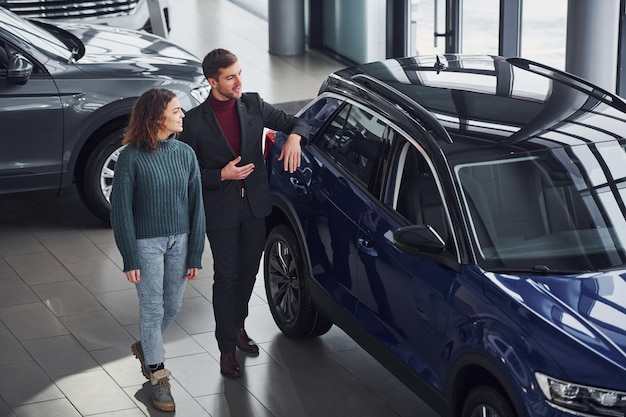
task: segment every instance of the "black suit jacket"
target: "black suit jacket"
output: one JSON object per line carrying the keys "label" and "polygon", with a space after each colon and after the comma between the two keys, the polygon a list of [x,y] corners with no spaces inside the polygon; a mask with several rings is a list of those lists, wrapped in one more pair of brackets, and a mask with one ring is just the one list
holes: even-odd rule
{"label": "black suit jacket", "polygon": [[[183,121],[183,131],[179,138],[190,145],[196,153],[201,172],[207,229],[214,230],[236,227],[237,222],[237,205],[240,198],[238,187],[239,181],[221,181],[221,169],[237,156],[229,144],[218,123],[208,99],[187,113]],[[265,127],[283,132],[287,134],[294,133],[301,135],[304,144],[309,132],[309,126],[299,118],[291,116],[267,103],[257,93],[244,93],[236,103],[241,129],[241,161],[239,167],[252,162],[255,166],[253,173],[244,180],[247,195],[253,214],[260,219],[271,213],[271,198],[263,153],[263,132]]]}

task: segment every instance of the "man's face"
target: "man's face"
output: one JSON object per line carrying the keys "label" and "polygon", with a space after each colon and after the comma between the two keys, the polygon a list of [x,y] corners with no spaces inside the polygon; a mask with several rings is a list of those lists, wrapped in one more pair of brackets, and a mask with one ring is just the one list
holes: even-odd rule
{"label": "man's face", "polygon": [[241,75],[242,71],[238,61],[228,67],[221,69],[217,75],[217,79],[209,78],[208,81],[212,88],[212,93],[216,99],[223,101],[240,98],[242,94],[242,79]]}

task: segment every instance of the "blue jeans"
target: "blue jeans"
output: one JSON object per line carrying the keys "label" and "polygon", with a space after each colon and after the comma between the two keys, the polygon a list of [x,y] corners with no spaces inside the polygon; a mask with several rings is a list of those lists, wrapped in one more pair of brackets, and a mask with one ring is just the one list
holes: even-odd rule
{"label": "blue jeans", "polygon": [[140,334],[145,363],[147,365],[156,365],[164,362],[163,334],[180,310],[186,281],[184,277],[187,272],[186,262],[188,243],[188,233],[178,235],[143,239],[137,239],[137,249],[140,261],[140,281],[136,286],[139,300],[140,314]]}

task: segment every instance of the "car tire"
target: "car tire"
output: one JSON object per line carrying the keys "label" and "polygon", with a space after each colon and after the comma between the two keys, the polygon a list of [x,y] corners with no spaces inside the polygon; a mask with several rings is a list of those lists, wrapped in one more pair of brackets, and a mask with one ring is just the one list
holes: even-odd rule
{"label": "car tire", "polygon": [[481,385],[471,390],[465,401],[463,406],[462,417],[517,417],[509,401],[500,391],[489,385]]}
{"label": "car tire", "polygon": [[271,230],[265,245],[264,271],[266,295],[272,316],[279,329],[287,336],[293,338],[303,338],[325,334],[332,327],[332,323],[320,315],[313,303],[309,289],[309,281],[310,277],[302,257],[302,251],[296,238],[292,231],[286,225],[280,225]]}
{"label": "car tire", "polygon": [[122,143],[124,128],[120,127],[105,135],[93,150],[85,165],[83,176],[78,180],[78,189],[82,200],[89,210],[100,219],[108,223],[110,218],[110,196],[115,165],[120,152],[125,147]]}

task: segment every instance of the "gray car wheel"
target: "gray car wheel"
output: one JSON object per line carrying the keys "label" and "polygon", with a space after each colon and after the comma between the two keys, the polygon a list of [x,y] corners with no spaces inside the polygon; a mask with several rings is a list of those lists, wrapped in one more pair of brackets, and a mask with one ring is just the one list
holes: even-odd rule
{"label": "gray car wheel", "polygon": [[126,146],[121,144],[124,129],[120,128],[110,133],[95,147],[86,163],[83,176],[78,182],[78,186],[81,197],[84,203],[97,217],[106,222],[109,222],[110,210],[110,197],[115,167],[120,152]]}
{"label": "gray car wheel", "polygon": [[302,258],[302,252],[297,240],[292,231],[286,225],[279,225],[271,231],[266,241],[264,263],[265,288],[270,310],[276,324],[285,335],[294,338],[302,338],[310,336],[318,336],[324,334],[332,327],[332,323],[321,316],[314,305],[309,290],[309,276]]}
{"label": "gray car wheel", "polygon": [[498,390],[491,386],[485,385],[481,385],[471,390],[464,404],[463,408],[462,417],[516,417],[516,414],[507,398]]}

